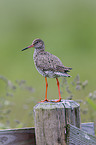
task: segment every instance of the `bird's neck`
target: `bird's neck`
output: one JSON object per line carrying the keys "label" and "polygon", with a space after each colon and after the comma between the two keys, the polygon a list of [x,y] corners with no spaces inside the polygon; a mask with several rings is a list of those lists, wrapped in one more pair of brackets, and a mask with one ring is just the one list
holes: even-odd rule
{"label": "bird's neck", "polygon": [[[40,50],[45,50],[45,45],[44,44],[40,47],[36,48],[38,52]],[[38,49],[39,49],[39,50],[38,51]]]}
{"label": "bird's neck", "polygon": [[40,52],[45,50],[43,49],[37,49],[37,47],[34,51],[34,54],[38,54]]}
{"label": "bird's neck", "polygon": [[37,52],[44,51],[45,50],[45,46],[44,43],[42,47],[35,48],[35,51],[33,52],[39,53]]}
{"label": "bird's neck", "polygon": [[39,48],[35,48],[33,56],[33,60],[40,52],[45,50],[45,46],[43,44],[43,46]]}

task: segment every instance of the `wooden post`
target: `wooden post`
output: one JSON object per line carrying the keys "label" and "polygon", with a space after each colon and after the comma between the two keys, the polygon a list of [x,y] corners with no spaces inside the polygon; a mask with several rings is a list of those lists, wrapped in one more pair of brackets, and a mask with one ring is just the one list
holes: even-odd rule
{"label": "wooden post", "polygon": [[34,114],[35,126],[36,144],[39,145],[66,145],[66,133],[67,135],[66,128],[67,124],[71,124],[79,128],[80,128],[80,105],[76,102],[72,100],[62,100],[62,102],[54,103],[55,102],[50,102],[38,103],[34,108]]}

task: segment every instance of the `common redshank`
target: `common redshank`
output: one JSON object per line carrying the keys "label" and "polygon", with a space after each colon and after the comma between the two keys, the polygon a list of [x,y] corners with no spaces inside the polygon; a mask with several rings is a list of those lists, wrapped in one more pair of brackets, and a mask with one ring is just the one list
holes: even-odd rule
{"label": "common redshank", "polygon": [[73,69],[69,67],[65,67],[62,63],[58,57],[50,53],[45,51],[45,46],[43,41],[42,40],[38,38],[39,39],[35,39],[30,46],[27,47],[21,50],[23,51],[29,48],[33,47],[35,48],[33,56],[34,61],[35,65],[35,66],[37,70],[41,75],[45,77],[46,86],[45,99],[40,102],[50,101],[47,98],[47,87],[48,89],[47,77],[50,78],[56,78],[58,89],[59,96],[59,100],[53,101],[54,102],[60,102],[61,100],[60,88],[59,84],[58,77],[72,77],[68,74],[66,73],[71,71],[69,70]]}

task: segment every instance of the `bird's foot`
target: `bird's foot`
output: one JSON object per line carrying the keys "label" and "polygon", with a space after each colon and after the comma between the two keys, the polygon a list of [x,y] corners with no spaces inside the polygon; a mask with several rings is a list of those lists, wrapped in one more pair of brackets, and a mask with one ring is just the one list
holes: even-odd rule
{"label": "bird's foot", "polygon": [[51,101],[52,102],[61,102],[61,98],[58,99],[60,100],[53,101],[55,100]]}
{"label": "bird's foot", "polygon": [[46,99],[42,100],[38,103],[45,102],[50,102],[50,100]]}

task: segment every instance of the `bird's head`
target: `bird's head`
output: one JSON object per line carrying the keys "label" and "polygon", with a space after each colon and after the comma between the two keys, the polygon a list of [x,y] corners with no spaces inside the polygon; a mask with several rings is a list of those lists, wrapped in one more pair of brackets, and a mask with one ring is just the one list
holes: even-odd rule
{"label": "bird's head", "polygon": [[33,40],[32,44],[29,46],[21,50],[23,51],[29,48],[34,47],[36,49],[44,49],[45,47],[44,48],[44,43],[41,39],[37,38],[38,39]]}

